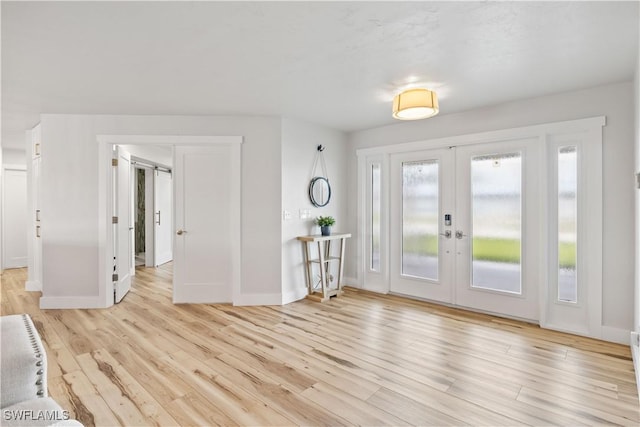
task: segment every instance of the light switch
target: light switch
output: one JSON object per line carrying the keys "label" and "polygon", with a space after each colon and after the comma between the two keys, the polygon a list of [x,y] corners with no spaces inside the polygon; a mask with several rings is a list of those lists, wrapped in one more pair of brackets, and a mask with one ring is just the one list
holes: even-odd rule
{"label": "light switch", "polygon": [[291,212],[287,210],[284,210],[283,213],[283,220],[291,220],[292,216]]}
{"label": "light switch", "polygon": [[299,218],[302,219],[309,219],[311,216],[311,211],[307,209],[299,209]]}

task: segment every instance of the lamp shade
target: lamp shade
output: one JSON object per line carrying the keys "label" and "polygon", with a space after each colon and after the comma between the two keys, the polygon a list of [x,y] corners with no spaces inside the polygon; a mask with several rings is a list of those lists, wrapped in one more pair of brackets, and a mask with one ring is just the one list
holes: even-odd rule
{"label": "lamp shade", "polygon": [[427,118],[438,114],[439,108],[437,96],[435,92],[425,89],[418,88],[407,90],[395,96],[393,103],[393,117],[402,120],[414,120]]}

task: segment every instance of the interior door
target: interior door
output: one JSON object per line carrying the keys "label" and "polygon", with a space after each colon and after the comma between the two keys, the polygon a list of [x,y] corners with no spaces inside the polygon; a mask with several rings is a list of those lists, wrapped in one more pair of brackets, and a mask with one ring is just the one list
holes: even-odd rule
{"label": "interior door", "polygon": [[2,268],[18,268],[27,266],[27,230],[30,225],[28,221],[27,210],[27,175],[26,170],[22,169],[5,168],[3,179],[3,201],[2,206],[3,214],[2,233],[3,257]]}
{"label": "interior door", "polygon": [[456,214],[454,219],[456,250],[456,304],[463,306],[535,321],[539,318],[538,301],[539,262],[541,239],[540,215],[537,210],[540,205],[540,191],[538,183],[539,159],[539,142],[536,138],[456,147]]}
{"label": "interior door", "polygon": [[118,222],[114,224],[115,230],[115,262],[114,271],[118,277],[114,282],[115,286],[114,299],[115,303],[119,303],[130,289],[131,285],[132,272],[135,268],[134,255],[133,198],[133,191],[131,157],[129,153],[117,145],[115,150],[117,162],[115,177],[115,214]]}
{"label": "interior door", "polygon": [[218,145],[203,147],[176,147],[174,152],[175,220],[174,276],[174,303],[208,303],[231,302],[236,264],[234,249],[239,237],[235,233],[239,202],[239,189],[233,186],[239,182],[232,178],[238,172],[234,170],[234,164],[240,167],[234,160],[235,151],[231,145]]}
{"label": "interior door", "polygon": [[155,236],[154,242],[155,246],[154,252],[155,256],[155,267],[173,260],[173,217],[172,213],[173,205],[173,189],[171,172],[166,171],[156,170],[155,173],[154,198],[155,204],[154,208]]}
{"label": "interior door", "polygon": [[390,291],[396,293],[449,303],[453,302],[454,241],[452,237],[452,218],[454,207],[454,188],[453,184],[454,150],[447,148],[391,155],[391,210],[390,214],[391,240]]}

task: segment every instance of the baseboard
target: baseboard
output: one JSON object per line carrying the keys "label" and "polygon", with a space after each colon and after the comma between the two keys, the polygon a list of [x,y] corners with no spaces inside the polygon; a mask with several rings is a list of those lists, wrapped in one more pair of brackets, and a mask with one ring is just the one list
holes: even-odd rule
{"label": "baseboard", "polygon": [[305,298],[308,292],[306,287],[300,287],[290,291],[282,294],[282,305],[288,304]]}
{"label": "baseboard", "polygon": [[629,339],[631,331],[623,329],[606,326],[602,326],[601,333],[601,339],[606,341],[613,342],[626,345],[629,345]]}
{"label": "baseboard", "polygon": [[357,279],[358,278],[345,276],[343,278],[343,285],[348,286],[355,288],[363,288]]}
{"label": "baseboard", "polygon": [[25,290],[30,291],[42,291],[42,284],[38,281],[27,281],[25,284]]}
{"label": "baseboard", "polygon": [[42,296],[40,299],[40,309],[84,309],[105,308],[104,301],[104,297],[48,297]]}
{"label": "baseboard", "polygon": [[[368,287],[366,288],[361,288],[364,290],[371,292],[385,295],[390,294],[388,287],[382,288],[372,287]],[[404,297],[410,299],[415,299],[417,298],[410,297],[405,295],[401,295]]]}
{"label": "baseboard", "polygon": [[630,335],[631,339],[630,340],[631,349],[633,361],[636,378],[636,384],[638,389],[639,401],[640,399],[640,332],[631,332]]}
{"label": "baseboard", "polygon": [[243,294],[239,295],[238,300],[233,302],[233,306],[245,306],[268,305],[275,305],[279,306],[282,305],[283,297],[282,293],[275,293],[273,294]]}

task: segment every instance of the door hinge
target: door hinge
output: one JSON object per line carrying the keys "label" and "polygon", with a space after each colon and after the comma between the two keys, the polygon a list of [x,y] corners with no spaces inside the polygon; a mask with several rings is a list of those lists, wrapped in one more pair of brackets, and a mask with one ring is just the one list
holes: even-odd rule
{"label": "door hinge", "polygon": [[112,281],[115,282],[119,281],[119,277],[118,274],[112,274]]}
{"label": "door hinge", "polygon": [[117,167],[118,165],[118,160],[117,158],[113,158],[112,161],[112,165],[113,167]]}
{"label": "door hinge", "polygon": [[112,224],[118,224],[118,218],[117,216],[113,216],[112,219]]}

